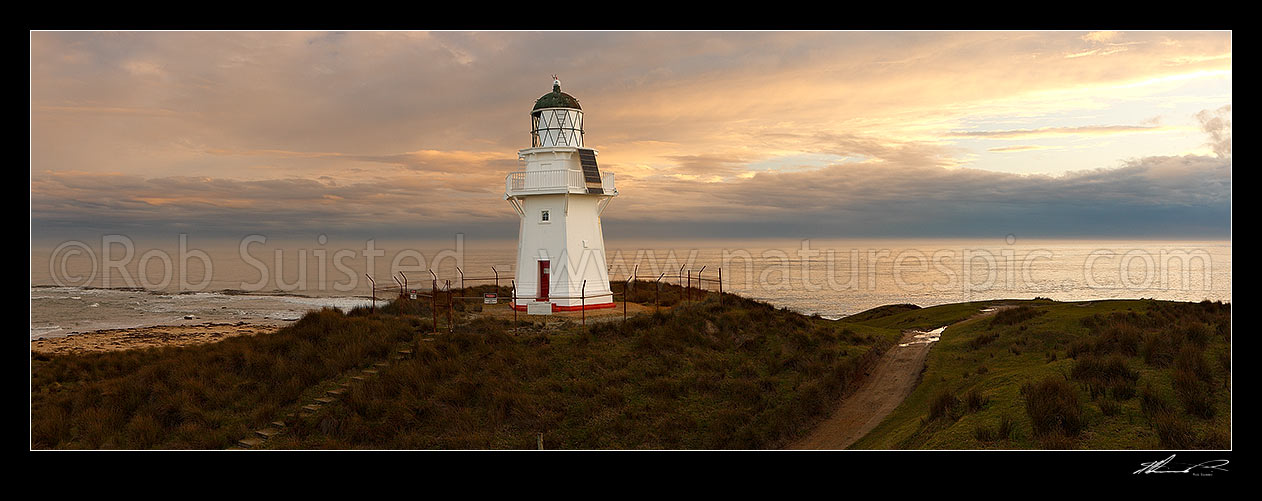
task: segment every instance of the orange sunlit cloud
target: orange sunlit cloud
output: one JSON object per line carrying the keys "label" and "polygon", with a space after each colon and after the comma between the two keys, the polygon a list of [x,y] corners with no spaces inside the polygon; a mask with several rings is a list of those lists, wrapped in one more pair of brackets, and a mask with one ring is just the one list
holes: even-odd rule
{"label": "orange sunlit cloud", "polygon": [[[271,215],[243,218],[291,228],[315,221],[349,227],[417,221],[417,213],[450,225],[515,217],[502,203],[503,176],[519,168],[515,151],[529,145],[529,111],[534,99],[548,90],[553,72],[584,106],[587,145],[599,149],[602,169],[616,173],[622,197],[608,209],[609,220],[668,220],[683,212],[722,219],[774,212],[837,210],[830,199],[858,196],[851,191],[881,172],[947,183],[979,173],[1006,179],[1052,179],[1087,168],[1124,169],[1128,162],[1193,155],[1230,161],[1231,36],[1229,32],[571,32],[558,33],[266,32],[33,32],[31,38],[32,220],[60,227],[90,227],[103,219],[123,226],[158,226],[177,217],[230,224],[246,212]],[[824,175],[839,176],[833,192],[785,193],[776,187]],[[926,186],[906,189],[933,198],[940,190]],[[760,193],[758,204],[723,197]],[[1220,200],[1217,192],[1189,199]]]}

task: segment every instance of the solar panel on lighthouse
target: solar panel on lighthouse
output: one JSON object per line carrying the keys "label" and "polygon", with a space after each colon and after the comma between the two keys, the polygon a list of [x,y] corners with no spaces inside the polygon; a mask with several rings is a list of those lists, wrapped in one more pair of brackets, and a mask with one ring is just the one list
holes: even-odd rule
{"label": "solar panel on lighthouse", "polygon": [[604,194],[604,191],[600,173],[597,165],[595,153],[592,149],[580,148],[578,150],[582,169],[588,194]]}

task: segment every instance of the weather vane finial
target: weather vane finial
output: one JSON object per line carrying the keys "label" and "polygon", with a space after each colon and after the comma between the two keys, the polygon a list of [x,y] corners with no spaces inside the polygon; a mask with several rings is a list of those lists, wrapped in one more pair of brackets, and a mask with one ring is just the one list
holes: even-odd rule
{"label": "weather vane finial", "polygon": [[554,86],[555,90],[559,90],[560,84],[559,77],[555,74],[552,75],[552,76],[554,80]]}

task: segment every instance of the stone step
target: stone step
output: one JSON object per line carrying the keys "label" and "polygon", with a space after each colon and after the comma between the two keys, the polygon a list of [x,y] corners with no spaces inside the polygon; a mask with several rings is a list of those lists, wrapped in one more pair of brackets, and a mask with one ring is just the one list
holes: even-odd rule
{"label": "stone step", "polygon": [[390,364],[388,362],[378,362],[374,364],[377,367],[383,367],[381,368],[388,367]]}
{"label": "stone step", "polygon": [[331,403],[335,401],[334,399],[325,397],[320,397],[322,398],[316,398],[313,400],[322,404],[327,404]]}
{"label": "stone step", "polygon": [[238,441],[238,444],[244,447],[249,448],[257,447],[259,445],[263,443],[263,439],[259,438],[245,438]]}
{"label": "stone step", "polygon": [[366,379],[365,377],[361,376],[352,376],[351,379],[357,381],[365,381]]}
{"label": "stone step", "polygon": [[408,355],[412,355],[413,351],[410,349],[400,349],[402,350],[398,350],[398,354],[407,356]]}
{"label": "stone step", "polygon": [[362,371],[362,372],[366,374],[376,374],[379,372],[375,369],[366,369]]}
{"label": "stone step", "polygon": [[310,404],[302,407],[302,409],[313,412],[320,410],[321,406],[322,405],[316,404]]}
{"label": "stone step", "polygon": [[274,421],[269,424],[271,424],[279,428],[285,428],[286,426],[284,422],[282,421]]}
{"label": "stone step", "polygon": [[347,390],[340,388],[336,388],[338,389],[334,389],[328,390],[327,389],[326,394],[333,395],[342,395]]}
{"label": "stone step", "polygon": [[256,430],[255,433],[261,437],[267,439],[272,437],[280,432],[280,430],[272,428],[266,428],[264,429]]}

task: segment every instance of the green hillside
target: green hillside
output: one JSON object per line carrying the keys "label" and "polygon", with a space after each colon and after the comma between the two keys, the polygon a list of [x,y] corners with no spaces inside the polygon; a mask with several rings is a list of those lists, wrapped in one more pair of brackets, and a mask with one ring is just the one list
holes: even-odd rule
{"label": "green hillside", "polygon": [[[851,448],[862,449],[1039,449],[1188,449],[1230,447],[1230,304],[1208,302],[1186,303],[1148,300],[1063,303],[1040,300],[1007,302],[1018,307],[950,326],[930,353],[922,382],[896,411]],[[863,324],[886,327],[916,324],[922,328],[946,325],[966,310],[996,302],[941,306],[864,319]]]}

